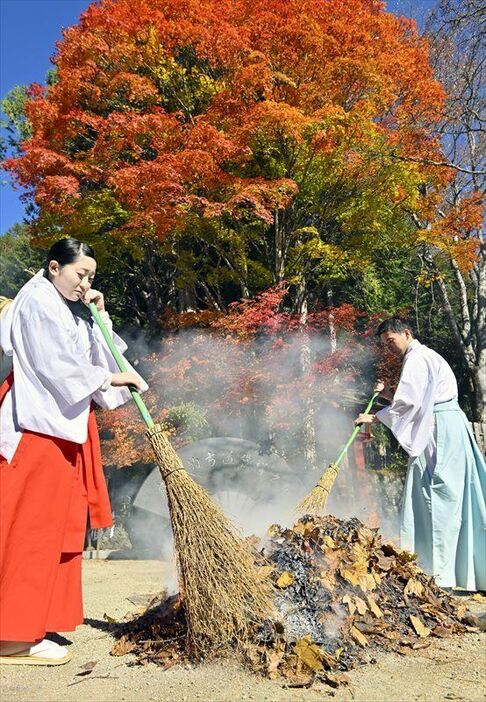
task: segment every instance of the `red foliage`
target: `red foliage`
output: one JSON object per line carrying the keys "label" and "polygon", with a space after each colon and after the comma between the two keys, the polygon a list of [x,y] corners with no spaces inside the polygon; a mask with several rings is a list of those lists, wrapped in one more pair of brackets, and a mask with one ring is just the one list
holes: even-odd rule
{"label": "red foliage", "polygon": [[405,155],[434,155],[438,148],[427,126],[439,115],[444,91],[432,77],[426,42],[418,35],[414,24],[384,11],[381,0],[295,0],[102,0],[89,6],[77,26],[66,29],[54,57],[58,81],[47,87],[32,85],[26,112],[32,127],[32,137],[23,144],[23,155],[4,164],[20,184],[35,192],[36,200],[58,234],[58,226],[73,227],[82,220],[84,209],[100,206],[94,195],[104,192],[114,199],[125,214],[109,229],[113,235],[154,234],[161,238],[187,222],[187,215],[272,222],[275,210],[287,207],[297,193],[297,183],[284,173],[260,177],[255,166],[256,142],[278,149],[307,140],[317,151],[329,153],[343,145],[343,163],[359,163],[357,150],[346,151],[351,132],[356,143],[370,131],[383,134],[383,143],[398,144]]}
{"label": "red foliage", "polygon": [[[244,435],[245,422],[282,431],[289,439],[300,431],[306,404],[310,398],[316,408],[330,402],[336,402],[343,392],[356,386],[357,378],[364,368],[361,353],[363,334],[357,330],[361,315],[350,305],[344,305],[309,316],[309,324],[302,328],[299,316],[280,311],[287,289],[283,284],[263,293],[253,300],[243,300],[233,305],[227,315],[199,313],[166,316],[163,321],[166,329],[178,331],[163,338],[160,352],[150,354],[142,360],[141,366],[151,388],[147,402],[158,418],[165,419],[168,408],[186,403],[194,403],[205,411],[212,430],[224,433],[233,432],[237,423]],[[140,422],[133,408],[128,408],[119,413],[103,413],[104,428],[113,428],[117,441],[108,441],[109,458],[120,464],[129,463],[138,452],[146,456]],[[328,337],[330,315],[337,335],[338,348],[333,352]],[[176,441],[184,441],[184,428],[174,427],[178,432]],[[307,348],[311,362],[303,364],[303,354]],[[196,328],[188,326],[188,322],[200,324]]]}
{"label": "red foliage", "polygon": [[259,294],[253,299],[243,300],[230,304],[229,314],[218,317],[211,325],[214,329],[242,336],[252,335],[257,332],[274,333],[283,328],[288,328],[291,323],[291,316],[278,311],[288,290],[284,282]]}

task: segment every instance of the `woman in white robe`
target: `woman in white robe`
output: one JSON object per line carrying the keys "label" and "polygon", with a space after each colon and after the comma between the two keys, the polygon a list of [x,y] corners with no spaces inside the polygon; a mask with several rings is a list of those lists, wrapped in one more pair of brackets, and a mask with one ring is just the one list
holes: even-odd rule
{"label": "woman in white robe", "polygon": [[[357,424],[379,421],[387,426],[410,457],[404,492],[401,520],[401,546],[417,553],[422,569],[435,577],[441,586],[450,588],[458,586],[472,591],[486,589],[486,465],[474,438],[468,421],[458,404],[457,382],[451,368],[439,354],[414,339],[408,322],[400,318],[393,318],[381,324],[377,332],[383,344],[393,353],[403,359],[400,380],[389,405],[373,415],[359,415]],[[384,391],[384,385],[380,382],[375,390]]]}
{"label": "woman in white robe", "polygon": [[[70,631],[82,621],[81,578],[81,558],[88,510],[93,527],[108,526],[111,522],[111,510],[102,470],[98,436],[92,406],[94,402],[103,408],[114,409],[130,399],[129,385],[145,390],[146,384],[127,362],[128,372],[120,373],[99,329],[71,312],[67,302],[94,302],[110,329],[112,325],[104,306],[103,295],[91,288],[96,269],[95,255],[90,247],[74,239],[63,239],[51,248],[45,271],[40,271],[21,290],[0,318],[0,345],[4,353],[12,357],[13,371],[0,390],[0,663],[57,665],[66,662],[72,657],[65,649],[44,638],[46,631]],[[114,333],[114,341],[121,353],[127,349],[124,342]]]}

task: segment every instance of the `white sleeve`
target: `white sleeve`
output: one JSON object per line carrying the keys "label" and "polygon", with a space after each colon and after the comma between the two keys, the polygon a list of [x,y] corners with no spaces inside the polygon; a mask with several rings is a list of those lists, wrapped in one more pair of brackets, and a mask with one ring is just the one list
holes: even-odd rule
{"label": "white sleeve", "polygon": [[106,368],[90,363],[83,351],[78,339],[56,316],[48,307],[37,306],[30,306],[28,312],[19,311],[19,329],[22,339],[26,361],[52,395],[57,396],[69,407],[93,395],[107,380],[109,374]]}
{"label": "white sleeve", "polygon": [[411,456],[417,456],[421,454],[429,442],[433,429],[434,382],[434,378],[425,359],[419,354],[413,354],[405,362],[397,389],[390,405],[380,410],[376,414],[377,418],[391,430],[404,450]]}
{"label": "white sleeve", "polygon": [[[110,383],[111,381],[111,374],[120,372],[115,360],[98,326],[95,321],[92,328],[88,323],[88,332],[90,337],[91,353],[92,362],[107,369],[110,373]],[[102,409],[113,409],[124,404],[131,399],[131,394],[127,386],[115,387],[109,385],[103,387],[93,395],[93,399]],[[102,318],[110,332],[117,348],[122,353],[127,349],[127,345],[117,334],[113,332],[112,323],[107,312],[103,312]],[[146,391],[149,387],[128,361],[124,358],[125,363],[127,370],[136,374],[141,379],[141,392]]]}
{"label": "white sleeve", "polygon": [[[100,316],[108,329],[118,350],[123,354],[128,349],[127,345],[113,330],[113,323],[106,310],[100,313]],[[107,353],[111,355],[111,353],[105,340],[100,328],[95,321],[92,328],[95,337],[102,345]]]}

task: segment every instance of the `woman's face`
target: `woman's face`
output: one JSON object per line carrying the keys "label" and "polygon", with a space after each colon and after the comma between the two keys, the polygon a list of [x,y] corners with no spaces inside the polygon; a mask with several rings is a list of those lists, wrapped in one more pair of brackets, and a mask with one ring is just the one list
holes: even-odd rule
{"label": "woman's face", "polygon": [[51,261],[49,265],[49,279],[54,285],[60,294],[66,299],[74,302],[79,300],[91,287],[96,271],[96,262],[92,257],[81,255],[73,263],[62,266],[56,261]]}

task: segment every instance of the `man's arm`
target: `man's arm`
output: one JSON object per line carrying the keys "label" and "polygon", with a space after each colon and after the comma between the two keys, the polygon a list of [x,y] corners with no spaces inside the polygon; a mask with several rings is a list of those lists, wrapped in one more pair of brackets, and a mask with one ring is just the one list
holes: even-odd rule
{"label": "man's arm", "polygon": [[380,410],[376,414],[377,419],[390,428],[402,447],[411,456],[420,455],[429,441],[433,428],[434,378],[423,355],[419,353],[412,353],[405,362],[397,389],[390,405]]}

